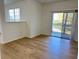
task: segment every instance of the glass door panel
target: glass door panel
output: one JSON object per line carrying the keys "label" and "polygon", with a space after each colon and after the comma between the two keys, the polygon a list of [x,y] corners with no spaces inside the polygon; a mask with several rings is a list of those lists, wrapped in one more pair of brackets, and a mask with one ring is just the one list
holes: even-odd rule
{"label": "glass door panel", "polygon": [[63,15],[63,13],[53,13],[53,17],[52,28],[52,33],[53,31],[52,35],[57,37],[61,37],[62,27]]}
{"label": "glass door panel", "polygon": [[71,34],[72,30],[71,31],[72,27],[72,22],[74,14],[75,13],[67,13],[67,16],[65,25],[65,29],[63,30],[65,30],[64,35],[65,33],[66,37],[70,39],[71,38]]}

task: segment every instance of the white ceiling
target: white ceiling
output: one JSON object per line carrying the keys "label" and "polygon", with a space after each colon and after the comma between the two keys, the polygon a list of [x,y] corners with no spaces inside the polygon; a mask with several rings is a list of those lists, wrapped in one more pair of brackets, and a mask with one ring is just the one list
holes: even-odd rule
{"label": "white ceiling", "polygon": [[56,2],[65,1],[67,0],[36,0],[39,1],[41,3],[47,3]]}
{"label": "white ceiling", "polygon": [[8,4],[13,3],[18,1],[22,1],[20,0],[4,0],[4,4]]}
{"label": "white ceiling", "polygon": [[[46,3],[55,2],[64,1],[66,0],[35,0],[41,3]],[[13,3],[19,1],[23,1],[21,0],[4,0],[5,5],[6,4]]]}

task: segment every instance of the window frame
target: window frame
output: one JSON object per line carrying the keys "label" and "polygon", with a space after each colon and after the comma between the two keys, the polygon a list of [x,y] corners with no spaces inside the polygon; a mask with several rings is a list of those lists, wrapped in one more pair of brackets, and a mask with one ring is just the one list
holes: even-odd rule
{"label": "window frame", "polygon": [[[11,8],[13,9],[8,9],[8,22],[20,22],[21,20],[20,21],[21,17],[21,12],[20,8]],[[16,18],[15,10],[18,9],[19,11],[19,16],[18,14],[19,18],[20,19],[16,19],[15,16]],[[14,19],[11,19],[10,13],[9,10],[13,10],[14,11],[13,15],[14,15]]]}

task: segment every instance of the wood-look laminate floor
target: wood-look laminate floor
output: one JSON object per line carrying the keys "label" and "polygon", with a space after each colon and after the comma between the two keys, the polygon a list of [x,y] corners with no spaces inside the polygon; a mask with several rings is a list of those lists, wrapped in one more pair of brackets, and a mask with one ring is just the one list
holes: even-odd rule
{"label": "wood-look laminate floor", "polygon": [[1,53],[2,59],[77,59],[77,51],[78,47],[77,49],[77,43],[73,42],[71,42],[68,40],[63,39],[59,38],[53,37],[40,36],[32,39],[30,39],[25,38],[18,40],[17,40],[13,42],[3,45],[2,46],[1,52],[2,54]]}

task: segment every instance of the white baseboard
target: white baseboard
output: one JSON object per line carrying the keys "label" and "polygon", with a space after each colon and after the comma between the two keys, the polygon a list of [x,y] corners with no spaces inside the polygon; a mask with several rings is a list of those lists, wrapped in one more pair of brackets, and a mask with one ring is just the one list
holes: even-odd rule
{"label": "white baseboard", "polygon": [[18,38],[11,39],[4,41],[3,40],[0,44],[6,44],[13,41],[23,38],[25,37],[16,37]]}
{"label": "white baseboard", "polygon": [[[31,35],[30,37],[24,36],[22,36],[15,38],[4,41],[0,42],[0,44],[5,44],[16,40],[20,40],[19,39],[27,37],[28,38],[32,38],[42,35],[46,35],[44,34],[39,34],[37,35]],[[50,36],[48,35],[47,35],[45,36]]]}

